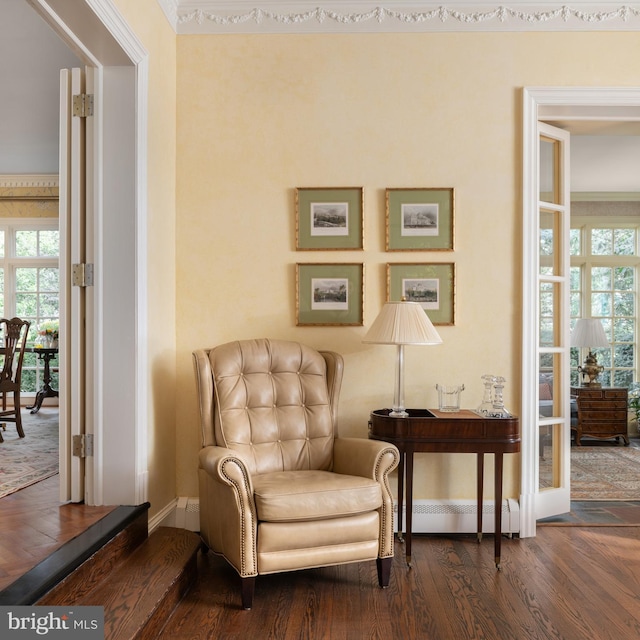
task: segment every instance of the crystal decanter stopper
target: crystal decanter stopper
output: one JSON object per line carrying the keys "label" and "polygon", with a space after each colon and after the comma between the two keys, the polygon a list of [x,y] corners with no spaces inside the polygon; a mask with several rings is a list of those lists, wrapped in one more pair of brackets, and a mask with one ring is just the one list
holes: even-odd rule
{"label": "crystal decanter stopper", "polygon": [[484,415],[488,415],[493,409],[493,396],[492,398],[493,386],[497,377],[485,373],[481,378],[484,384],[484,389],[483,398],[481,403],[477,410],[477,412]]}
{"label": "crystal decanter stopper", "polygon": [[500,376],[496,376],[494,381],[493,388],[493,402],[492,409],[490,413],[490,417],[503,418],[512,417],[512,415],[508,412],[504,406],[503,397],[505,378]]}

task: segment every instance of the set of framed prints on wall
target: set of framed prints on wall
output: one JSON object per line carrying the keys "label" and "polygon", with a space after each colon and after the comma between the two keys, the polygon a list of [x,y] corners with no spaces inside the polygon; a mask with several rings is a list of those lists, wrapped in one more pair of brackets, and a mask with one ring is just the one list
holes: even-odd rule
{"label": "set of framed prints on wall", "polygon": [[[405,189],[387,188],[385,194],[386,222],[385,251],[454,251],[454,193],[452,188],[413,188]],[[364,250],[364,211],[362,186],[336,188],[297,188],[295,194],[296,226],[296,251]],[[363,325],[364,289],[364,265],[360,263],[297,263],[296,268],[296,307],[297,325]],[[403,298],[420,303],[434,325],[454,325],[455,263],[404,263],[386,263],[387,301],[398,301]]]}

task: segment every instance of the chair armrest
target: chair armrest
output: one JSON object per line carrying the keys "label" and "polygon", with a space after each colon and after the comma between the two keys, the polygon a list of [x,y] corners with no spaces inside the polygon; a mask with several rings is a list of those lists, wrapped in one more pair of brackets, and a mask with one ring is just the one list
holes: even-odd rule
{"label": "chair armrest", "polygon": [[378,558],[392,557],[394,550],[393,540],[394,522],[394,509],[393,498],[389,482],[389,475],[398,465],[400,458],[399,451],[395,445],[381,441],[358,438],[337,438],[334,442],[334,472],[371,478],[380,484],[382,496],[382,504],[379,510],[380,516],[380,537]]}
{"label": "chair armrest", "polygon": [[199,467],[203,470],[212,478],[227,485],[233,485],[239,490],[244,489],[248,496],[253,497],[253,489],[251,480],[251,476],[248,470],[248,466],[239,453],[231,449],[217,446],[206,446],[199,451]]}
{"label": "chair armrest", "polygon": [[334,461],[333,472],[365,477],[379,481],[396,468],[399,462],[399,452],[396,446],[382,441],[360,438],[337,438],[334,442]]}
{"label": "chair armrest", "polygon": [[201,535],[205,543],[217,553],[223,554],[243,578],[257,575],[257,516],[254,502],[252,480],[246,463],[238,452],[218,446],[207,446],[199,451],[200,523]]}

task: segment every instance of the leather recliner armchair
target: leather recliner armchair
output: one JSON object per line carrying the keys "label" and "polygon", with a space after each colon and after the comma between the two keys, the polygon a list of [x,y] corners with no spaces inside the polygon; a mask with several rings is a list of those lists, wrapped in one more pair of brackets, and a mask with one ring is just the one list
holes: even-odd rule
{"label": "leather recliner armchair", "polygon": [[388,587],[393,553],[393,500],[387,477],[400,461],[396,446],[363,438],[339,438],[337,431],[337,407],[343,372],[343,359],[339,354],[327,351],[320,352],[296,342],[262,339],[231,342],[209,350],[198,350],[193,353],[200,407],[202,446],[199,455],[200,534],[206,547],[223,556],[236,570],[242,579],[242,606],[251,609],[257,575],[371,560],[377,560],[379,586]]}

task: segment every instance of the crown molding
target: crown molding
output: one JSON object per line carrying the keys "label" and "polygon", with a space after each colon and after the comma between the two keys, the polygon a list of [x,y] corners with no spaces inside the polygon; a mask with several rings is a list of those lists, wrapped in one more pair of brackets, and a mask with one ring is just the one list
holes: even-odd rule
{"label": "crown molding", "polygon": [[640,201],[640,192],[571,192],[571,202],[636,202]]}
{"label": "crown molding", "polygon": [[640,2],[624,4],[620,2],[589,0],[570,5],[552,0],[513,0],[507,5],[492,4],[481,0],[470,0],[440,4],[427,2],[404,2],[400,0],[386,0],[376,5],[375,0],[329,1],[321,4],[316,0],[225,0],[157,0],[178,34],[317,33],[405,33],[470,31],[640,31]]}
{"label": "crown molding", "polygon": [[0,177],[0,187],[7,188],[52,187],[59,187],[59,178],[58,174],[2,174]]}
{"label": "crown molding", "polygon": [[158,3],[165,15],[168,21],[177,34],[178,28],[177,29],[178,22],[178,8],[179,0],[157,0]]}

